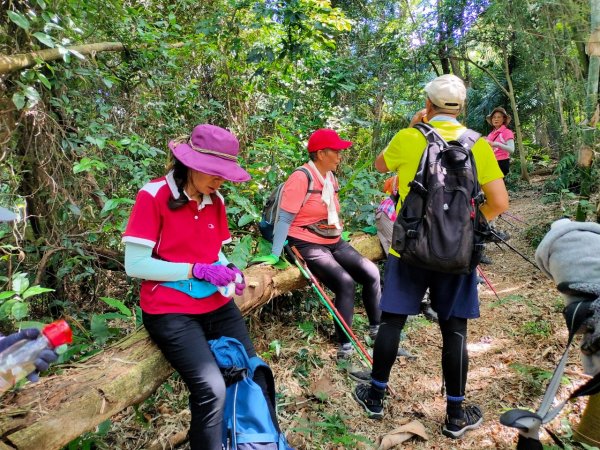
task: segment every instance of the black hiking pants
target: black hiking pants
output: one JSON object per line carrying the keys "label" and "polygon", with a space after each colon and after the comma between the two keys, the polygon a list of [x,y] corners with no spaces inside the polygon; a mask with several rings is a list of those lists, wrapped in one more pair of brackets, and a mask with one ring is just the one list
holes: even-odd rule
{"label": "black hiking pants", "polygon": [[[381,312],[379,305],[381,294],[381,289],[379,269],[373,262],[363,256],[349,244],[341,239],[336,244],[316,244],[289,237],[289,244],[296,247],[306,262],[309,269],[321,283],[335,294],[334,305],[347,324],[351,327],[354,313],[354,299],[357,283],[363,286],[362,293],[362,299],[370,325],[376,325],[380,323]],[[335,323],[337,338],[339,343],[346,343],[350,341],[339,326]]]}
{"label": "black hiking pants", "polygon": [[[189,401],[191,414],[189,437],[191,450],[222,450],[222,427],[226,388],[224,380],[208,345],[208,341],[223,336],[233,337],[242,343],[249,357],[257,356],[243,318],[233,299],[221,308],[206,314],[151,314],[143,313],[143,322],[151,337],[174,368],[178,372],[190,391]],[[273,421],[277,425],[275,410],[266,393],[267,384],[263,374],[258,371],[253,380],[261,387],[266,396]]]}

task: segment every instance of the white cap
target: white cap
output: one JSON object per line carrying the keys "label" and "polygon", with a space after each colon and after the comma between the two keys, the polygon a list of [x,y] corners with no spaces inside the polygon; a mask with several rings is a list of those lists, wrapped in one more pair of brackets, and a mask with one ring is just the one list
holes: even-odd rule
{"label": "white cap", "polygon": [[0,208],[0,222],[4,222],[11,221],[15,220],[18,216],[13,212],[5,208],[1,207]]}
{"label": "white cap", "polygon": [[466,98],[466,88],[463,81],[455,75],[445,74],[434,79],[425,86],[425,92],[432,103],[438,107],[449,110],[460,110],[462,107]]}

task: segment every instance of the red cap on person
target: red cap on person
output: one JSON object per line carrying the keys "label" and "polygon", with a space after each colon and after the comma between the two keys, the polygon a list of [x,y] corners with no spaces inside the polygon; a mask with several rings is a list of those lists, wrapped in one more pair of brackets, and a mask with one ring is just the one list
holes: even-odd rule
{"label": "red cap on person", "polygon": [[335,130],[323,128],[315,131],[309,138],[307,147],[309,153],[315,152],[319,150],[328,149],[339,151],[346,149],[354,144],[350,141],[342,140]]}

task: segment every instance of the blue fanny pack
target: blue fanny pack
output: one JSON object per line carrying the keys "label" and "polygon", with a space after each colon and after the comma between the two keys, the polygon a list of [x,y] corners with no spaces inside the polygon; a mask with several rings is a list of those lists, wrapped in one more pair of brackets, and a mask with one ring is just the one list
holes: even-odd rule
{"label": "blue fanny pack", "polygon": [[196,299],[201,299],[213,295],[218,289],[216,286],[206,281],[193,278],[192,279],[164,282],[160,283],[161,285],[184,293]]}

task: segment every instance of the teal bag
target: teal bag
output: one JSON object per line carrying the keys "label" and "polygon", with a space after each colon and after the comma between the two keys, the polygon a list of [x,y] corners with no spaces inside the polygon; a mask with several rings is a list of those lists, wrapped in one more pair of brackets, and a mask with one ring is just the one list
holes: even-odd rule
{"label": "teal bag", "polygon": [[193,278],[192,279],[164,282],[162,282],[161,285],[171,288],[186,294],[196,299],[206,298],[214,294],[218,289],[216,286],[206,281]]}

